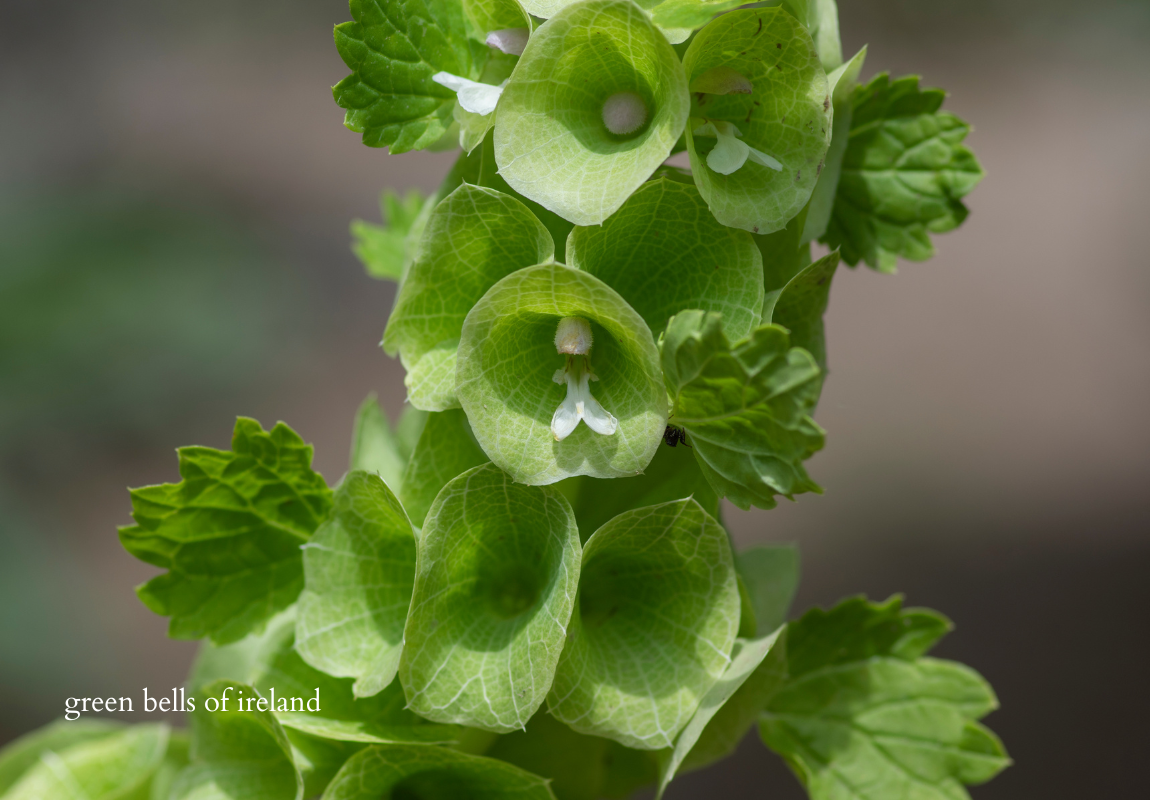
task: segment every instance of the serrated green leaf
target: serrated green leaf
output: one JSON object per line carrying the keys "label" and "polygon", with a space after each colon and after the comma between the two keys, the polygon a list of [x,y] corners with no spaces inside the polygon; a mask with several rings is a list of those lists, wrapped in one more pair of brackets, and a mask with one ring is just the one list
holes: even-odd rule
{"label": "serrated green leaf", "polygon": [[[86,723],[83,735],[70,734],[55,728],[50,728],[31,741],[24,739],[24,757],[33,755],[34,760],[25,764],[19,775],[2,797],[7,800],[148,800],[152,778],[163,761],[169,738],[168,726],[160,724],[138,725],[96,735],[96,727]],[[10,768],[16,764],[5,758],[2,766]]]}
{"label": "serrated green leaf", "polygon": [[627,798],[640,788],[654,783],[657,777],[657,765],[652,752],[627,748],[611,740],[578,733],[541,710],[528,723],[525,730],[513,732],[500,737],[485,755],[505,761],[551,781],[551,788],[558,800],[599,800],[603,798]]}
{"label": "serrated green leaf", "polygon": [[917,75],[891,81],[885,72],[854,92],[851,128],[831,220],[824,239],[831,247],[841,248],[844,261],[853,266],[861,260],[881,272],[894,272],[898,257],[914,261],[929,259],[935,253],[929,234],[950,231],[963,223],[969,211],[961,201],[985,176],[973,152],[962,143],[971,127],[951,113],[938,111],[946,95],[939,89],[919,89]]}
{"label": "serrated green leaf", "polygon": [[40,762],[42,754],[49,752],[60,753],[75,745],[111,736],[123,730],[123,723],[86,719],[82,718],[71,720],[60,719],[16,739],[0,749],[0,797],[30,769]]}
{"label": "serrated green leaf", "polygon": [[813,356],[821,372],[825,375],[827,368],[824,316],[829,300],[829,294],[833,277],[839,263],[839,254],[836,250],[804,268],[780,290],[771,293],[764,306],[765,320],[772,324],[780,325],[789,331],[792,345],[804,349]]}
{"label": "serrated green leaf", "polygon": [[828,82],[833,109],[832,137],[825,161],[810,201],[802,232],[802,242],[810,242],[822,238],[828,227],[841,174],[842,165],[849,139],[853,114],[853,94],[868,50],[865,46],[848,62],[828,73]]}
{"label": "serrated green leaf", "polygon": [[[810,198],[830,142],[832,117],[827,79],[806,28],[790,14],[779,8],[735,10],[714,20],[695,36],[682,61],[690,82],[717,66],[729,67],[747,78],[754,87],[752,94],[695,95],[686,134],[690,162],[699,190],[720,223],[764,235],[781,229],[804,207]],[[707,157],[716,143],[715,137],[696,136],[694,129],[708,120],[734,124],[746,144],[780,161],[781,172],[749,160],[731,174],[720,174],[707,165]]]}
{"label": "serrated green leaf", "polygon": [[[272,619],[264,633],[221,647],[204,643],[194,665],[189,682],[189,690],[194,691],[215,680],[226,679],[249,684],[266,697],[283,727],[330,740],[369,743],[447,743],[458,739],[459,731],[455,727],[429,724],[406,709],[403,689],[394,681],[378,695],[357,700],[352,691],[353,680],[332,677],[309,666],[294,649],[296,613],[295,607]],[[317,696],[320,711],[308,710],[307,702]]]}
{"label": "serrated green leaf", "polygon": [[426,148],[440,140],[451,125],[455,93],[431,80],[433,75],[441,71],[477,81],[486,55],[486,48],[468,38],[461,5],[447,0],[350,0],[353,21],[335,26],[335,40],[340,56],[353,73],[332,88],[335,102],[346,111],[344,124],[349,129],[363,134],[363,144],[375,147],[387,146],[392,154]]}
{"label": "serrated green leaf", "polygon": [[898,597],[881,604],[869,604],[862,598],[849,599],[827,613],[817,608],[789,626],[788,681],[771,697],[759,727],[764,742],[788,761],[814,800],[874,800],[911,796],[925,800],[952,800],[969,797],[962,784],[985,782],[1010,763],[998,739],[976,721],[998,706],[992,689],[976,672],[960,664],[922,656],[950,626],[945,618],[925,610],[903,610]]}
{"label": "serrated green leaf", "polygon": [[702,699],[697,710],[671,747],[659,753],[660,773],[657,797],[661,797],[667,786],[680,769],[701,768],[732,753],[745,733],[749,730],[769,698],[785,677],[785,659],[776,656],[768,660],[776,646],[785,650],[785,637],[781,628],[762,638],[736,641],[728,668]]}
{"label": "serrated green leaf", "polygon": [[625,512],[598,529],[585,546],[577,612],[573,617],[548,701],[550,713],[579,732],[611,738],[629,747],[651,750],[669,747],[729,665],[729,656],[739,625],[740,603],[732,555],[725,530],[693,500],[688,499]]}
{"label": "serrated green leaf", "polygon": [[613,517],[629,510],[692,497],[703,507],[706,512],[717,519],[719,514],[719,498],[702,473],[688,446],[661,446],[643,473],[634,477],[610,481],[583,476],[569,479],[557,485],[571,503],[584,541]]}
{"label": "serrated green leaf", "polygon": [[371,393],[359,407],[355,419],[349,469],[377,473],[393,492],[400,492],[401,478],[407,460],[401,452],[399,443],[375,394]]}
{"label": "serrated green leaf", "polygon": [[253,687],[230,680],[219,680],[199,689],[195,711],[191,715],[192,737],[192,763],[178,777],[172,790],[172,800],[290,800],[303,800],[304,782],[294,763],[291,744],[279,723],[270,711],[240,708],[239,698],[246,700],[259,696]]}
{"label": "serrated green leaf", "polygon": [[492,285],[515,270],[551,260],[555,249],[549,233],[527,208],[509,195],[478,186],[460,185],[433,210],[414,261],[399,292],[383,338],[383,347],[391,355],[399,354],[408,373],[409,402],[423,410],[440,411],[459,406],[454,392],[455,350],[467,313]]}
{"label": "serrated green leaf", "polygon": [[[658,355],[651,333],[642,318],[612,289],[590,274],[555,264],[521,269],[493,286],[468,314],[459,349],[456,391],[480,445],[491,460],[520,483],[547,484],[572,476],[621,477],[638,474],[648,465],[662,439],[666,423],[666,391],[659,376]],[[619,423],[613,435],[600,435],[581,422],[571,435],[557,443],[549,425],[567,390],[552,379],[567,357],[558,354],[554,340],[559,319],[576,316],[590,322],[594,340],[589,363],[598,380],[591,384],[592,395]]]}
{"label": "serrated green leaf", "polygon": [[488,458],[476,442],[463,410],[453,409],[445,412],[430,414],[404,473],[400,498],[413,523],[420,527],[440,490],[452,479],[471,468],[489,462]]}
{"label": "serrated green leaf", "polygon": [[346,476],[336,493],[333,513],[304,547],[305,590],[300,595],[295,648],[308,664],[332,676],[357,679],[352,691],[356,697],[369,697],[383,690],[396,676],[403,639],[403,631],[415,576],[416,546],[412,525],[398,499],[378,476],[355,470]]}
{"label": "serrated green leaf", "polygon": [[369,747],[352,757],[343,767],[324,793],[323,800],[373,800],[410,795],[431,800],[448,800],[465,797],[481,800],[555,800],[545,780],[504,762],[435,747],[391,745]]}
{"label": "serrated green leaf", "polygon": [[750,235],[718,224],[695,187],[662,178],[643,184],[602,226],[574,228],[567,242],[568,265],[595,275],[616,291],[642,316],[657,338],[672,315],[689,307],[722,313],[725,327],[734,338],[742,338],[759,324],[762,304],[762,260]]}
{"label": "serrated green leaf", "polygon": [[353,237],[352,250],[364,265],[368,275],[380,279],[398,281],[402,279],[413,242],[418,240],[424,208],[428,201],[418,190],[409,190],[403,197],[389,189],[384,189],[380,199],[381,215],[385,225],[377,225],[361,220],[353,220],[350,229]]}
{"label": "serrated green leaf", "polygon": [[809,352],[791,347],[788,332],[776,325],[761,326],[748,339],[731,346],[724,335],[720,315],[688,310],[671,319],[661,348],[665,382],[674,404],[670,422],[685,429],[702,470],[717,492],[742,508],[776,506],[775,496],[822,490],[808,477],[802,462],[823,446],[823,432],[808,415],[818,395],[820,372]]}
{"label": "serrated green leaf", "polygon": [[321,476],[311,469],[312,448],[282,422],[266,433],[254,419],[237,418],[231,452],[196,446],[179,449],[180,483],[151,486],[130,491],[136,525],[120,528],[120,541],[128,552],[144,561],[169,571],[136,589],[141,600],[156,613],[171,617],[169,636],[184,640],[209,636],[217,643],[232,642],[261,627],[268,619],[294,602],[304,585],[300,548],[331,510],[332,494]]}
{"label": "serrated green leaf", "polygon": [[553,489],[513,484],[509,476],[490,464],[467,471],[444,486],[428,513],[420,538],[415,588],[405,631],[400,676],[411,709],[430,720],[461,723],[501,733],[523,728],[545,698],[563,644],[576,593],[581,550],[575,519],[567,501]]}
{"label": "serrated green leaf", "polygon": [[736,567],[747,588],[754,611],[756,623],[755,638],[769,635],[785,622],[799,582],[799,556],[797,548],[792,545],[773,545],[753,548],[736,553]]}
{"label": "serrated green leaf", "polygon": [[[628,0],[580,0],[560,10],[534,32],[501,98],[494,134],[494,150],[501,176],[518,191],[578,225],[596,225],[608,217],[667,159],[686,122],[689,101],[683,68],[671,46],[639,7]],[[613,134],[605,126],[603,111],[605,101],[623,91],[638,96],[645,107],[646,119],[633,133]]]}

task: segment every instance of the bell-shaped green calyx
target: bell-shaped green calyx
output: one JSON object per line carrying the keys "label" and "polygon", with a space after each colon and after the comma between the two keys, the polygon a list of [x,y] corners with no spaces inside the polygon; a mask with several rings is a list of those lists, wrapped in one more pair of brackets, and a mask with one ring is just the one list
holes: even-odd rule
{"label": "bell-shaped green calyx", "polygon": [[778,7],[734,11],[711,22],[693,40],[682,61],[695,93],[694,81],[723,66],[744,76],[753,86],[752,93],[693,94],[692,120],[685,131],[691,165],[699,189],[720,224],[764,234],[782,229],[809,201],[831,139],[832,111],[826,75],[807,29],[787,11]]}
{"label": "bell-shaped green calyx", "polygon": [[310,665],[333,676],[355,678],[354,695],[362,697],[377,694],[391,682],[397,673],[403,632],[415,574],[416,546],[412,525],[396,497],[377,475],[355,470],[346,476],[335,496],[334,512],[304,547],[305,588],[300,598],[295,648]]}
{"label": "bell-shaped green calyx", "polygon": [[[554,263],[519,270],[493,286],[467,315],[459,347],[456,391],[479,443],[490,459],[517,482],[540,485],[579,475],[607,478],[632,476],[643,471],[659,446],[666,423],[667,402],[652,333],[641,317],[614,290],[590,274]],[[595,379],[587,387],[599,405],[618,421],[617,428],[608,436],[580,423],[559,442],[552,426],[557,411],[571,392],[569,381],[556,382],[568,366],[583,369],[585,363],[568,364],[573,357],[557,352],[555,338],[559,321],[567,317],[588,321],[594,341],[587,359]]]}
{"label": "bell-shaped green calyx", "polygon": [[425,718],[441,722],[455,722],[502,733],[523,728],[545,699],[563,645],[577,590],[581,550],[577,526],[569,503],[554,489],[518,485],[495,466],[485,465],[467,471],[446,485],[429,511],[420,539],[414,593],[405,631],[405,647],[400,666],[400,677],[411,709]]}
{"label": "bell-shaped green calyx", "polygon": [[[38,752],[10,787],[0,783],[0,790],[7,789],[2,795],[5,800],[65,800],[94,798],[110,800],[118,798],[148,798],[157,772],[161,767],[169,742],[169,729],[166,725],[148,724],[117,730],[113,728],[101,736],[90,730],[85,738],[56,735],[39,743]],[[14,770],[20,766],[5,757],[3,766]],[[62,723],[66,728],[75,725],[78,721]]]}
{"label": "bell-shaped green calyx", "polygon": [[349,759],[324,792],[322,800],[378,800],[382,798],[451,798],[455,800],[555,800],[546,779],[533,775],[507,763],[437,747],[392,745],[369,747]]}
{"label": "bell-shaped green calyx", "polygon": [[671,423],[685,429],[699,465],[720,496],[725,496],[741,508],[774,508],[776,496],[821,490],[805,472],[802,462],[823,446],[824,433],[810,417],[821,386],[820,370],[809,352],[791,347],[788,332],[778,325],[763,325],[742,341],[731,346],[723,332],[720,315],[693,310],[681,313],[669,322],[662,346],[662,362],[667,389],[674,401]]}
{"label": "bell-shaped green calyx", "polygon": [[663,178],[646,183],[600,226],[575,228],[567,240],[567,264],[596,276],[613,288],[642,316],[657,337],[670,317],[692,307],[722,313],[725,327],[735,338],[742,338],[759,324],[763,295],[762,258],[750,234],[718,224],[695,186]]}
{"label": "bell-shaped green calyx", "polygon": [[548,231],[521,202],[496,190],[463,184],[447,196],[431,213],[414,261],[401,287],[383,338],[384,351],[393,356],[398,352],[408,373],[405,380],[411,404],[424,410],[439,411],[459,406],[454,392],[456,348],[467,313],[495,282],[518,269],[551,260],[555,246]]}
{"label": "bell-shaped green calyx", "polygon": [[294,762],[291,744],[279,722],[264,702],[261,710],[254,704],[248,711],[244,701],[255,698],[262,699],[252,686],[228,680],[219,680],[201,688],[196,699],[196,710],[191,716],[193,736],[192,746],[193,760],[191,765],[179,775],[170,793],[173,800],[219,800],[242,797],[254,800],[303,800],[304,781]]}
{"label": "bell-shaped green calyx", "polygon": [[689,109],[686,77],[674,50],[639,7],[628,0],[584,0],[565,7],[534,32],[500,100],[495,130],[495,154],[501,176],[517,191],[578,225],[596,225],[608,217],[639,187],[668,156],[683,130]]}
{"label": "bell-shaped green calyx", "polygon": [[584,547],[578,604],[548,702],[551,713],[579,732],[611,738],[627,746],[649,750],[670,747],[704,697],[728,667],[740,619],[740,600],[732,554],[725,529],[692,498],[624,512],[596,531]]}

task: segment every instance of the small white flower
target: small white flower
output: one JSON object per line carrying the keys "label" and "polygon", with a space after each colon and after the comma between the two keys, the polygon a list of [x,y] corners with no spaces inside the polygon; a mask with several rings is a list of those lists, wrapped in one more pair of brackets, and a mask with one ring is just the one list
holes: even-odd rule
{"label": "small white flower", "polygon": [[506,54],[521,56],[529,40],[530,32],[527,27],[495,30],[491,31],[487,34],[485,41],[488,46],[499,50]]}
{"label": "small white flower", "polygon": [[693,130],[694,135],[715,136],[718,140],[716,146],[707,156],[707,164],[715,172],[726,175],[731,174],[743,166],[748,159],[776,171],[782,171],[782,164],[772,157],[739,140],[742,134],[735,125],[729,122],[716,120],[707,122]]}
{"label": "small white flower", "polygon": [[456,92],[459,105],[466,111],[486,117],[494,111],[506,83],[496,86],[476,82],[442,71],[432,76],[433,81]]}
{"label": "small white flower", "polygon": [[567,317],[560,320],[555,339],[557,351],[567,356],[566,367],[555,371],[553,378],[554,382],[567,385],[567,395],[555,412],[551,424],[551,430],[556,440],[561,441],[571,434],[582,419],[595,433],[603,435],[614,435],[618,425],[617,419],[603,408],[591,395],[589,381],[599,379],[592,373],[589,361],[589,354],[592,342],[592,333],[588,321],[575,317]]}

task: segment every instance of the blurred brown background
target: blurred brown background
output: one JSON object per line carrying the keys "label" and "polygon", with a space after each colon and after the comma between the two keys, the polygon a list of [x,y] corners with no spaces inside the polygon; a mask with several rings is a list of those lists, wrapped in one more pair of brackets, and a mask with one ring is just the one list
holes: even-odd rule
{"label": "blurred brown background", "polygon": [[[1145,796],[1150,703],[1146,679],[1150,552],[1150,258],[1150,3],[1107,0],[1086,4],[1032,0],[840,0],[845,52],[870,44],[865,74],[916,72],[953,93],[947,106],[977,127],[970,140],[988,172],[962,230],[935,239],[940,255],[928,264],[904,264],[897,277],[844,269],[836,280],[827,324],[832,372],[817,416],[830,435],[810,470],[828,491],[767,512],[727,514],[738,542],[798,541],[806,564],[798,609],[862,591],[877,599],[902,590],[911,604],[937,607],[959,625],[937,652],[969,663],[993,681],[1004,707],[986,720],[1003,737],[1018,765],[973,794],[976,799]],[[349,17],[344,0],[220,2],[0,0],[0,743],[60,715],[67,695],[156,692],[181,682],[195,645],[164,639],[165,623],[138,603],[131,588],[155,572],[122,552],[114,528],[129,521],[126,487],[178,478],[173,447],[192,443],[226,447],[235,414],[288,422],[317,448],[316,466],[334,483],[345,469],[352,414],[366,393],[377,390],[393,419],[403,402],[402,372],[377,348],[394,289],[365,277],[347,248],[350,218],[377,220],[380,188],[435,187],[454,156],[422,153],[391,157],[343,129],[328,88],[346,74],[331,41],[331,26]],[[667,797],[802,797],[794,778],[752,737],[736,759],[674,783]]]}

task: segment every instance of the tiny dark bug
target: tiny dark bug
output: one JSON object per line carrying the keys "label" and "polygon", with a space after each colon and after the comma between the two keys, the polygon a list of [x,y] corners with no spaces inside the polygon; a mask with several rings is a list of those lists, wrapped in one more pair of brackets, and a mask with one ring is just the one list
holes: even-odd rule
{"label": "tiny dark bug", "polygon": [[687,442],[686,433],[681,429],[668,424],[665,429],[663,437],[666,444],[671,447],[676,447],[679,442],[682,442],[686,447],[691,448]]}

